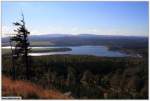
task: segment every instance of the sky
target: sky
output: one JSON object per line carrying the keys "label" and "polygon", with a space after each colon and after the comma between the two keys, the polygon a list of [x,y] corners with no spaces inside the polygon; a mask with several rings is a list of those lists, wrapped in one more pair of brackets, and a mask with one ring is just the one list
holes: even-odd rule
{"label": "sky", "polygon": [[86,34],[107,35],[113,35],[134,36],[148,36],[149,30],[149,24],[148,19],[149,21],[148,12],[148,2],[145,1],[141,2],[133,2],[129,1],[123,2],[115,2],[111,1],[107,2],[98,1],[96,2],[92,1],[80,2],[82,1],[75,2],[71,1],[65,2],[66,1],[60,2],[33,2],[29,1],[23,2],[17,2],[4,1],[6,2],[2,2],[2,37],[7,36],[10,34],[14,33],[13,31],[15,28],[12,23],[20,20],[21,18],[21,12],[23,12],[25,17],[26,26],[29,31],[30,31],[31,35],[55,34],[66,34],[71,35]]}

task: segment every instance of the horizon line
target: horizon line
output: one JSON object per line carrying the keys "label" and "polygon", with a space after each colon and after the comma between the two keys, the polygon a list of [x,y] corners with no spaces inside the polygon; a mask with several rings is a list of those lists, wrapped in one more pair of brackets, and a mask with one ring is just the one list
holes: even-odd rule
{"label": "horizon line", "polygon": [[[106,34],[108,35],[103,34],[99,35],[101,34],[92,34],[94,33],[88,34],[89,33],[85,34],[84,33],[78,34],[71,34],[57,33],[53,33],[49,34],[29,34],[29,36],[39,36],[52,35],[59,35],[62,36],[60,35],[69,36],[73,36],[86,35],[90,35],[95,36],[93,35],[100,36],[114,36],[118,37],[116,36],[127,37],[149,37],[149,35],[145,36],[139,35],[115,35],[111,34],[113,35],[109,34],[110,35]],[[10,37],[12,36],[5,36],[1,35],[1,38],[5,38]],[[58,37],[59,37],[60,36],[58,36]]]}

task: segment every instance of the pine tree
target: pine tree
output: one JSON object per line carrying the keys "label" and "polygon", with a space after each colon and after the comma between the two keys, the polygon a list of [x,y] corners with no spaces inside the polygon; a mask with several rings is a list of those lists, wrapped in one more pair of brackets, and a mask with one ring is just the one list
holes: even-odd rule
{"label": "pine tree", "polygon": [[22,57],[22,59],[26,68],[26,77],[29,81],[29,74],[30,76],[28,58],[29,49],[29,45],[28,36],[30,33],[26,28],[24,19],[24,15],[22,13],[22,20],[21,18],[20,22],[16,22],[12,24],[18,28],[15,30],[14,31],[18,33],[10,39],[11,40],[9,41],[14,43],[14,47],[16,48],[12,49],[12,55],[13,71],[13,77],[15,80],[15,68],[14,64],[15,60],[16,60],[20,57]]}

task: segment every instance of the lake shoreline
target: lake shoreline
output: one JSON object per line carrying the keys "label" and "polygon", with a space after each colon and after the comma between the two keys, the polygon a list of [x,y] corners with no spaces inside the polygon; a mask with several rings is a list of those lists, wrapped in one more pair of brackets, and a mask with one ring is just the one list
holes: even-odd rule
{"label": "lake shoreline", "polygon": [[[82,55],[89,55],[109,57],[137,57],[141,58],[142,56],[140,54],[136,53],[136,54],[132,52],[132,53],[125,50],[121,48],[118,48],[120,49],[111,46],[95,45],[80,45],[76,46],[44,46],[36,47],[38,46],[31,47],[30,45],[30,47],[32,50],[29,54],[34,56],[38,56],[39,53],[39,56],[42,56],[43,53],[43,56],[47,55],[64,54]],[[2,55],[4,50],[4,52],[7,52],[9,48],[10,50],[10,46],[4,46],[6,47],[2,47]]]}
{"label": "lake shoreline", "polygon": [[34,49],[30,52],[38,53],[41,52],[39,53],[50,52],[60,52],[71,51],[73,49],[69,48],[46,48],[48,49],[44,48],[46,49]]}

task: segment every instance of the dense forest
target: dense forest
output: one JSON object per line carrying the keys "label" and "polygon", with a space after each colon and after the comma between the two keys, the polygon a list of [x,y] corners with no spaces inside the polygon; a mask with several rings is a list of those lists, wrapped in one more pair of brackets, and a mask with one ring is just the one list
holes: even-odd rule
{"label": "dense forest", "polygon": [[[147,99],[148,97],[148,59],[145,57],[141,58],[121,57],[112,58],[104,57],[89,56],[71,55],[50,55],[52,56],[31,57],[29,58],[30,64],[30,70],[29,68],[30,74],[30,79],[29,81],[41,86],[46,89],[55,89],[60,91],[64,94],[71,96],[76,99]],[[12,76],[11,59],[10,55],[3,55],[2,58],[2,71],[3,75],[10,77]],[[22,63],[21,59],[17,61],[16,70],[16,79],[19,80],[26,80],[25,73],[25,67]],[[30,96],[26,98],[38,98],[34,96],[30,97]]]}

